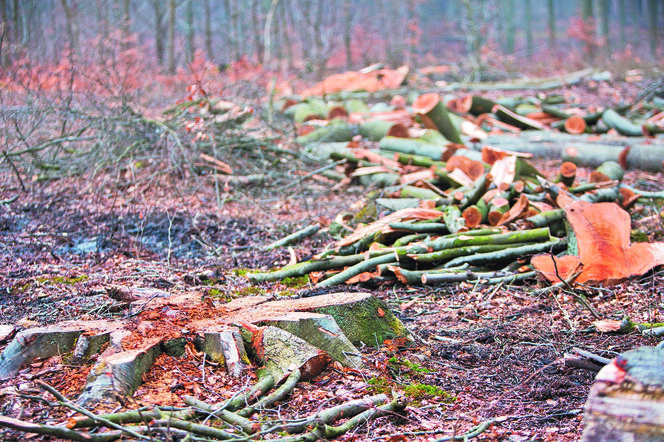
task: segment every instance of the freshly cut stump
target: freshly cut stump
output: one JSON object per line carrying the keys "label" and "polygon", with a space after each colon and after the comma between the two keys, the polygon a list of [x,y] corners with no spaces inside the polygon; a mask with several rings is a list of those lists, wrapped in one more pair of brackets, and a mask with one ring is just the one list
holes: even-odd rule
{"label": "freshly cut stump", "polygon": [[19,332],[0,355],[0,381],[14,377],[21,368],[29,364],[34,360],[52,357],[68,353],[74,349],[80,336],[85,332],[91,330],[108,329],[112,324],[104,321],[68,321],[54,326],[33,328]]}
{"label": "freshly cut stump", "polygon": [[289,313],[274,320],[265,321],[266,324],[273,325],[300,337],[313,346],[324,351],[330,356],[345,366],[353,368],[362,368],[362,359],[356,347],[349,341],[332,316],[314,313],[308,313],[295,312]]}
{"label": "freshly cut stump", "polygon": [[584,411],[584,431],[581,440],[587,442],[639,441],[658,442],[664,441],[664,348],[641,347],[622,354],[598,373],[598,379],[592,387]]}
{"label": "freshly cut stump", "polygon": [[226,303],[217,303],[209,299],[203,303],[198,293],[167,297],[161,291],[147,299],[139,289],[124,288],[122,294],[128,300],[127,308],[135,313],[132,321],[67,321],[54,326],[22,331],[15,336],[0,356],[0,378],[7,379],[17,375],[20,369],[38,358],[45,358],[71,353],[70,363],[81,364],[98,354],[98,360],[89,373],[86,385],[78,399],[80,405],[113,403],[118,397],[131,395],[140,384],[143,376],[162,352],[174,357],[183,356],[186,341],[191,341],[213,361],[224,364],[229,375],[240,377],[250,363],[244,345],[250,345],[258,362],[264,364],[277,381],[297,369],[305,379],[318,375],[330,360],[335,360],[348,367],[357,368],[362,366],[362,357],[356,345],[380,346],[385,340],[398,337],[412,340],[411,334],[392,313],[383,301],[367,293],[335,293],[305,298],[276,300],[268,296],[245,297]]}

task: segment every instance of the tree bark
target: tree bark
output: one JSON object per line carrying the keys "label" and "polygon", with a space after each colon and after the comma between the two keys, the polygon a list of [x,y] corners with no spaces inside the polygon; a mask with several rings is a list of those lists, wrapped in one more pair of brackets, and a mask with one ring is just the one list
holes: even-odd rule
{"label": "tree bark", "polygon": [[531,0],[525,0],[525,24],[526,44],[526,48],[527,56],[530,57],[534,54],[534,41],[532,29],[532,7]]}
{"label": "tree bark", "polygon": [[515,33],[514,12],[514,0],[503,0],[503,7],[505,23],[504,29],[505,33],[505,53],[510,54],[514,53],[515,41],[514,37]]}
{"label": "tree bark", "polygon": [[604,45],[604,49],[607,60],[610,60],[611,54],[611,47],[609,27],[610,8],[610,4],[609,0],[601,0],[598,6],[600,9],[599,13],[600,17],[602,41]]}

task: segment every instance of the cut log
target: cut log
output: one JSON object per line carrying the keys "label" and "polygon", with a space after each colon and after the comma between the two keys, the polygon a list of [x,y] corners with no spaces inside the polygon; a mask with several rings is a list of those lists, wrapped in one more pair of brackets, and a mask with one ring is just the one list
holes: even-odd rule
{"label": "cut log", "polygon": [[577,165],[572,162],[566,161],[561,164],[559,173],[555,181],[563,184],[568,187],[572,187],[576,178],[577,169]]}
{"label": "cut log", "polygon": [[391,153],[399,153],[422,156],[438,161],[443,160],[448,149],[445,145],[437,144],[433,144],[420,138],[406,138],[390,136],[386,136],[380,140],[379,147],[381,151]]}
{"label": "cut log", "polygon": [[661,368],[664,364],[664,348],[641,347],[627,352],[620,355],[598,373],[596,382],[592,387],[584,411],[584,429],[581,440],[587,442],[632,441],[664,441],[664,372]]}
{"label": "cut log", "polygon": [[610,127],[614,129],[621,134],[627,136],[643,136],[643,132],[642,127],[633,123],[628,119],[620,115],[612,109],[607,109],[602,116],[602,120]]}
{"label": "cut log", "polygon": [[357,132],[357,128],[341,120],[335,120],[328,125],[317,129],[305,135],[300,136],[295,139],[296,143],[303,145],[316,142],[349,142]]}
{"label": "cut log", "polygon": [[444,137],[454,143],[463,144],[463,142],[456,127],[448,114],[448,110],[445,104],[441,100],[439,95],[435,93],[428,93],[419,96],[412,105],[413,110],[423,121],[425,127],[436,129],[442,133]]}
{"label": "cut log", "polygon": [[359,127],[359,134],[364,138],[370,141],[379,141],[386,136],[395,123],[387,121],[377,120],[371,120],[361,124]]}
{"label": "cut log", "polygon": [[520,115],[508,109],[504,106],[498,104],[494,106],[493,111],[500,120],[505,123],[523,130],[543,130],[547,127],[537,121]]}
{"label": "cut log", "polygon": [[574,115],[566,119],[564,124],[564,128],[567,133],[574,134],[580,134],[584,133],[587,127],[585,120],[582,117]]}

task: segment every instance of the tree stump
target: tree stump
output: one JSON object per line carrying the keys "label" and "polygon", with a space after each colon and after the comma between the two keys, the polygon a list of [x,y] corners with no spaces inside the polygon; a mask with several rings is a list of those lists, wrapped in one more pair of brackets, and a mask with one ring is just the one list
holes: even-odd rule
{"label": "tree stump", "polygon": [[394,337],[412,338],[409,332],[383,301],[366,293],[335,293],[305,298],[274,301],[270,296],[245,297],[223,304],[208,299],[203,303],[199,294],[164,297],[147,296],[142,291],[124,288],[123,293],[128,301],[127,307],[139,321],[70,321],[49,327],[31,329],[19,332],[0,355],[0,378],[6,379],[17,375],[20,369],[34,360],[69,354],[71,363],[84,363],[93,356],[100,354],[88,376],[86,385],[78,399],[78,404],[111,403],[120,397],[131,395],[140,384],[142,378],[162,352],[178,358],[183,353],[185,341],[191,341],[213,361],[224,364],[229,375],[240,376],[249,364],[245,346],[251,349],[256,361],[264,365],[277,382],[298,369],[304,379],[317,376],[329,361],[335,360],[345,366],[357,368],[362,366],[362,357],[356,346],[360,345],[377,346]]}
{"label": "tree stump", "polygon": [[664,348],[656,347],[641,347],[622,354],[600,371],[585,406],[584,417],[585,428],[581,440],[586,442],[645,441],[651,442],[664,441]]}

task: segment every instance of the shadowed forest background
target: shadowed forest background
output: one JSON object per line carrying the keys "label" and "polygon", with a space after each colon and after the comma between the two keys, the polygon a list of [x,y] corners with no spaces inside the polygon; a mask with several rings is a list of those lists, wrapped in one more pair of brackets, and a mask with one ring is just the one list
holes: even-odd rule
{"label": "shadowed forest background", "polygon": [[48,0],[1,0],[0,5],[2,24],[0,28],[1,58],[4,82],[45,89],[54,86],[55,78],[34,77],[42,69],[63,79],[73,66],[84,67],[75,78],[65,79],[85,87],[121,86],[127,91],[136,90],[157,79],[166,86],[180,75],[201,71],[202,67],[241,74],[261,67],[285,76],[289,73],[318,78],[333,70],[356,69],[379,61],[393,68],[406,63],[412,68],[430,65],[445,65],[463,68],[459,78],[496,79],[523,74],[547,74],[584,67],[612,66],[616,69],[654,65],[661,59],[664,6],[656,0],[546,0],[368,1],[352,0],[330,1],[287,0],[116,0],[112,1]]}

